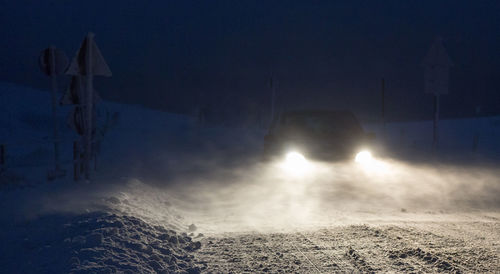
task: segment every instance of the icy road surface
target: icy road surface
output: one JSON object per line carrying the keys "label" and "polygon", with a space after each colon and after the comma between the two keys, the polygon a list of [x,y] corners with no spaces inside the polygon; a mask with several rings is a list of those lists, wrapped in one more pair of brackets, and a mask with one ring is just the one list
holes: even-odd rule
{"label": "icy road surface", "polygon": [[289,272],[310,273],[355,272],[422,272],[426,273],[437,272],[500,272],[500,229],[499,214],[477,214],[453,216],[436,214],[424,221],[374,222],[358,225],[334,226],[320,229],[280,233],[275,232],[267,233],[250,232],[246,233],[225,233],[208,237],[202,241],[202,249],[195,255],[198,262],[206,266],[205,271],[219,273]]}

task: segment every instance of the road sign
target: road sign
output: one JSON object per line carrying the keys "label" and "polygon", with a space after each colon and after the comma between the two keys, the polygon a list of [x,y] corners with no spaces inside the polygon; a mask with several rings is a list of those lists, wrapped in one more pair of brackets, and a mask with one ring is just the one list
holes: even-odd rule
{"label": "road sign", "polygon": [[424,60],[424,64],[425,70],[424,74],[425,84],[425,92],[437,95],[444,94],[448,94],[449,78],[449,74],[450,68],[453,64],[444,47],[442,38],[438,37],[434,42],[430,48]]}
{"label": "road sign", "polygon": [[[92,75],[103,76],[109,77],[113,75],[110,70],[99,49],[95,43],[93,38],[94,34],[89,33],[82,43],[74,58],[66,71],[66,74],[71,75],[87,75],[88,71],[92,72]],[[87,56],[88,52],[91,52],[91,56]]]}
{"label": "road sign", "polygon": [[101,53],[94,41],[94,34],[89,32],[83,41],[72,62],[65,73],[71,75],[76,75],[85,76],[84,80],[85,82],[85,95],[84,108],[85,112],[84,117],[85,145],[84,158],[85,176],[88,181],[90,178],[90,163],[92,152],[92,142],[93,106],[94,99],[93,98],[93,75],[106,76],[111,76],[112,74]]}
{"label": "road sign", "polygon": [[68,118],[68,123],[71,128],[78,134],[82,137],[85,133],[85,127],[84,123],[85,123],[84,119],[85,119],[83,108],[81,106],[77,106],[69,113]]}
{"label": "road sign", "polygon": [[[63,96],[60,101],[60,105],[83,105],[85,98],[85,93],[84,76],[76,75],[78,76],[72,76],[70,83],[66,92]],[[94,88],[93,101],[94,105],[100,102],[101,99],[97,91]]]}
{"label": "road sign", "polygon": [[[54,75],[58,75],[64,72],[67,67],[68,63],[68,59],[65,53],[61,50],[57,49],[53,47],[45,48],[40,54],[39,59],[39,64],[41,71],[45,74],[49,76],[53,73]],[[52,62],[52,53],[54,58]]]}
{"label": "road sign", "polygon": [[82,105],[84,97],[83,98],[84,90],[84,89],[82,81],[82,76],[77,75],[79,76],[72,76],[70,83],[66,92],[63,96],[60,101],[60,105]]}
{"label": "road sign", "polygon": [[450,69],[453,65],[449,57],[443,44],[443,40],[441,37],[437,37],[431,46],[424,60],[423,64],[425,69],[424,74],[424,88],[426,93],[434,94],[434,111],[433,134],[433,144],[434,148],[438,148],[439,138],[438,134],[439,130],[438,127],[440,107],[439,104],[439,97],[444,94],[448,94],[449,90],[449,77]]}

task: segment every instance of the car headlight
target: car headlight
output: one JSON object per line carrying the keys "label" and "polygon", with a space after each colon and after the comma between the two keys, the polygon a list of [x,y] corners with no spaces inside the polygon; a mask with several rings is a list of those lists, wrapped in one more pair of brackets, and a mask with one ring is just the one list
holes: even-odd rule
{"label": "car headlight", "polygon": [[373,157],[370,151],[369,151],[364,150],[356,154],[355,160],[356,162],[364,165],[369,164],[373,162]]}
{"label": "car headlight", "polygon": [[283,169],[289,174],[295,176],[299,176],[304,175],[308,172],[310,168],[310,164],[308,160],[300,153],[295,151],[291,151],[293,152],[288,152],[285,157],[285,159],[282,165]]}

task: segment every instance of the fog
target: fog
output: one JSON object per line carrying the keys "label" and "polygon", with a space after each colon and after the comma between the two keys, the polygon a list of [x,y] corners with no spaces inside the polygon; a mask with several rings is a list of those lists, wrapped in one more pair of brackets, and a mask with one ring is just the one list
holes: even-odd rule
{"label": "fog", "polygon": [[[371,162],[363,164],[352,161],[334,163],[310,162],[307,170],[302,173],[295,173],[283,168],[283,161],[265,162],[248,162],[236,167],[221,168],[214,160],[205,162],[202,172],[181,173],[175,176],[171,175],[168,181],[143,180],[135,178],[123,178],[125,184],[114,185],[98,195],[102,201],[109,201],[111,196],[120,200],[112,206],[158,223],[170,223],[178,218],[178,222],[195,223],[200,231],[209,232],[260,230],[282,230],[361,222],[368,222],[372,219],[381,220],[417,220],[433,214],[458,214],[482,211],[496,211],[500,206],[500,187],[498,183],[499,171],[489,166],[425,165],[388,159],[375,159]],[[199,171],[202,160],[196,163]]]}

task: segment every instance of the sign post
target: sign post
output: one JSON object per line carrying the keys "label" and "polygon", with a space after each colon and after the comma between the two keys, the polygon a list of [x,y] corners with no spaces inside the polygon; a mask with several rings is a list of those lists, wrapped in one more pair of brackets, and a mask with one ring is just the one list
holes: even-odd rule
{"label": "sign post", "polygon": [[54,149],[54,159],[55,169],[53,172],[49,172],[49,179],[64,176],[64,171],[61,169],[59,159],[59,144],[57,114],[57,80],[56,75],[61,74],[66,67],[68,62],[65,54],[61,50],[57,49],[53,46],[50,47],[42,51],[39,58],[39,65],[41,70],[47,75],[51,78],[51,83],[52,87],[51,92],[52,105],[53,127]]}
{"label": "sign post", "polygon": [[438,127],[440,108],[439,103],[440,95],[448,94],[450,68],[454,66],[449,57],[443,44],[443,40],[441,37],[437,37],[431,46],[424,60],[424,76],[425,92],[433,94],[434,98],[434,103],[433,140],[433,147],[437,149],[439,142],[439,125]]}
{"label": "sign post", "polygon": [[75,76],[80,75],[85,76],[85,82],[84,109],[84,171],[86,180],[90,180],[90,163],[92,155],[93,107],[93,77],[94,75],[110,77],[112,74],[94,41],[94,34],[90,32],[86,37],[72,62],[68,68],[66,74]]}

